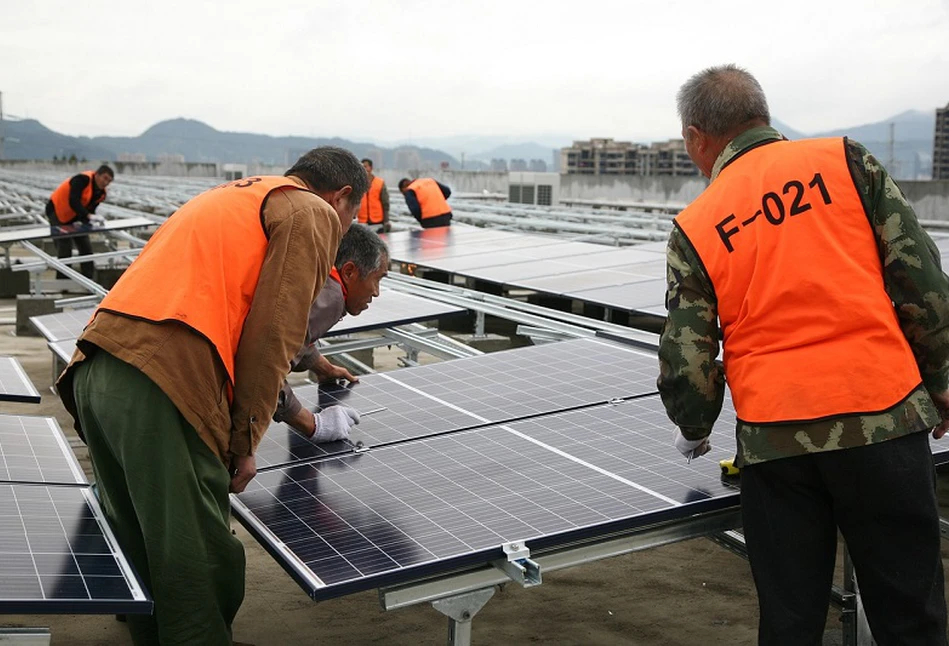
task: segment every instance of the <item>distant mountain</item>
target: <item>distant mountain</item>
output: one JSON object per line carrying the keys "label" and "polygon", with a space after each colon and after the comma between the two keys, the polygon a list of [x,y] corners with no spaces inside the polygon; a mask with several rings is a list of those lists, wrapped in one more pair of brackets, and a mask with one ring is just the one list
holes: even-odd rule
{"label": "distant mountain", "polygon": [[463,152],[466,158],[483,159],[491,149],[510,145],[521,145],[527,140],[533,144],[553,150],[570,145],[575,137],[563,134],[534,134],[523,136],[466,135],[443,137],[415,138],[411,140],[398,140],[388,143],[388,145],[404,145],[409,143],[428,146],[443,150],[459,159]]}
{"label": "distant mountain", "polygon": [[778,119],[772,118],[771,122],[771,126],[789,139],[794,140],[805,138],[808,136],[803,133],[794,129]]}
{"label": "distant mountain", "polygon": [[73,137],[54,132],[32,118],[18,121],[4,121],[4,142],[3,149],[4,157],[8,159],[51,159],[55,156],[68,158],[73,155],[78,159],[97,160],[112,160],[115,156],[112,151],[87,137]]}
{"label": "distant mountain", "polygon": [[[278,137],[257,134],[219,131],[201,121],[178,118],[156,123],[137,137],[71,137],[50,130],[35,120],[4,121],[4,157],[11,159],[47,159],[72,156],[93,161],[115,160],[122,153],[142,154],[152,162],[164,155],[182,155],[186,161],[247,163],[254,162],[287,167],[307,150],[320,145],[335,145],[350,149],[356,156],[374,158],[387,168],[437,168],[445,161],[453,168],[460,168],[459,158],[465,154],[465,169],[484,169],[491,159],[541,159],[550,164],[553,150],[572,144],[572,136],[552,134],[526,137],[464,135],[452,137],[415,139],[415,145],[393,142],[387,145],[336,138]],[[819,136],[848,136],[863,143],[899,179],[926,178],[931,171],[935,117],[934,111],[907,111],[882,121],[812,134],[803,133],[774,118],[773,125],[791,139]],[[893,143],[890,147],[890,124],[893,124]]]}
{"label": "distant mountain", "polygon": [[[876,158],[898,179],[915,179],[919,177],[927,177],[931,174],[933,146],[935,130],[935,111],[927,112],[912,110],[901,113],[883,121],[822,132],[812,136],[846,136],[865,145]],[[891,148],[891,123],[893,144]]]}
{"label": "distant mountain", "polygon": [[371,143],[355,142],[339,138],[277,137],[256,134],[219,131],[200,121],[178,118],[157,123],[137,137],[71,137],[53,132],[35,120],[5,121],[5,157],[12,159],[49,159],[55,156],[71,155],[92,160],[115,160],[121,154],[143,154],[152,162],[164,155],[182,155],[186,161],[232,163],[256,162],[280,166],[292,164],[304,152],[320,145],[336,145],[350,150],[358,157],[381,158],[382,166],[395,168],[398,156],[402,166],[418,162],[435,167],[446,161],[453,167],[460,166],[456,159],[440,150],[411,146],[384,149]]}

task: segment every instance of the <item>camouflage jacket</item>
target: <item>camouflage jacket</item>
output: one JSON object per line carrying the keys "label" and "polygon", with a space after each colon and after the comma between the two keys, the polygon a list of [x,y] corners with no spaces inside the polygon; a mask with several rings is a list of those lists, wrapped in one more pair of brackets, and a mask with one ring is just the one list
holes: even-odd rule
{"label": "camouflage jacket", "polygon": [[[900,325],[913,351],[922,376],[922,385],[897,405],[881,413],[840,416],[815,422],[757,425],[737,422],[738,466],[809,453],[862,446],[934,427],[940,418],[929,395],[949,388],[949,281],[941,268],[939,253],[930,236],[924,232],[901,191],[879,162],[859,143],[847,141],[846,151],[852,176],[871,223],[883,266],[885,288],[894,304]],[[660,341],[660,375],[658,384],[667,413],[686,438],[695,440],[708,436],[720,412],[725,391],[724,369],[717,359],[721,338],[716,301],[710,281],[686,236],[676,227],[670,236],[667,253],[667,317]],[[742,133],[728,144],[712,168],[712,182],[724,167],[743,152],[783,136],[771,127],[758,127]]]}

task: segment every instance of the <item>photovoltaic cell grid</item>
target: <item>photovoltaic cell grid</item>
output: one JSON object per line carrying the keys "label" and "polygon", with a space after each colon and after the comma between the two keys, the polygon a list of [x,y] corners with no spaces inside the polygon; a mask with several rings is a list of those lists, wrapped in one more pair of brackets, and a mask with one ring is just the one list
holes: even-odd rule
{"label": "photovoltaic cell grid", "polygon": [[[369,446],[473,426],[481,423],[477,417],[443,404],[379,374],[362,376],[359,383],[347,385],[310,385],[294,388],[294,393],[303,406],[315,411],[337,404],[344,404],[364,413],[382,407],[386,410],[363,417],[349,434],[353,442],[360,441]],[[286,425],[274,423],[269,429],[258,447],[256,454],[258,469],[266,469],[281,464],[352,451],[352,445],[346,442],[315,444],[304,438]]]}
{"label": "photovoltaic cell grid", "polygon": [[374,299],[369,308],[357,316],[346,316],[329,330],[325,336],[332,336],[401,325],[414,322],[436,319],[443,317],[464,314],[466,309],[388,289],[380,291],[380,296]]}
{"label": "photovoltaic cell grid", "polygon": [[487,354],[467,359],[401,370],[393,378],[404,384],[480,417],[483,421],[498,422],[626,397],[655,393],[658,364],[655,355],[614,344],[590,339],[578,339]]}
{"label": "photovoltaic cell grid", "polygon": [[[736,504],[736,491],[721,483],[717,460],[734,454],[724,447],[686,466],[671,444],[673,425],[644,400],[632,400],[510,424],[439,436],[260,474],[234,502],[236,514],[314,598],[328,598],[359,590],[398,583],[499,557],[502,543],[526,541],[529,547],[548,547]],[[681,466],[679,481],[657,475],[666,460]],[[603,465],[616,464],[626,475],[613,473]],[[731,437],[730,429],[717,428],[717,437]]]}
{"label": "photovoltaic cell grid", "polygon": [[152,605],[118,547],[90,488],[10,484],[0,484],[0,613],[149,613]]}
{"label": "photovoltaic cell grid", "polygon": [[[587,405],[619,398],[656,393],[657,360],[655,355],[588,338],[503,351],[452,361],[400,370],[394,375],[378,374],[361,377],[359,383],[347,385],[302,386],[293,390],[303,406],[315,410],[342,403],[363,412],[385,407],[383,411],[365,416],[350,432],[351,441],[373,446]],[[258,469],[265,469],[291,462],[350,451],[352,447],[344,443],[313,444],[283,424],[273,424],[265,435],[257,451]]]}
{"label": "photovoltaic cell grid", "polygon": [[[55,419],[47,417],[0,415],[0,481],[12,482],[75,485],[87,485],[85,476]],[[0,563],[0,572],[4,571]]]}
{"label": "photovoltaic cell grid", "polygon": [[31,317],[30,320],[33,325],[47,341],[55,342],[64,340],[75,339],[80,335],[88,322],[95,308],[81,308],[57,313]]}
{"label": "photovoltaic cell grid", "polygon": [[0,401],[22,402],[29,403],[39,403],[41,399],[40,395],[18,361],[15,357],[0,357]]}

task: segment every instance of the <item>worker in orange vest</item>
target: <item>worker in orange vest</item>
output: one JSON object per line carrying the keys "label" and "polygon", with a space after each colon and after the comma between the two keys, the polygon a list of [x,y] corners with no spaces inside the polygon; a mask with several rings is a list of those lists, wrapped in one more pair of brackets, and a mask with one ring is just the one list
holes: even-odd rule
{"label": "worker in orange vest", "polygon": [[432,228],[449,226],[452,218],[452,211],[446,200],[451,194],[450,188],[432,178],[421,178],[414,180],[404,178],[399,181],[399,190],[403,195],[407,206],[410,212],[423,228]]}
{"label": "worker in orange vest", "polygon": [[[268,428],[288,366],[304,340],[310,306],[328,278],[341,236],[349,228],[368,185],[365,171],[351,152],[324,146],[304,154],[284,176],[255,176],[223,184],[191,199],[163,223],[96,310],[78,341],[74,356],[57,383],[59,394],[89,449],[104,510],[120,542],[151,594],[156,608],[153,616],[127,616],[134,643],[231,645],[231,623],[243,599],[245,562],[242,544],[230,531],[228,493],[242,491],[256,474],[255,450]],[[344,437],[360,415],[349,407],[330,407],[315,417],[314,434],[320,438]]]}
{"label": "worker in orange vest", "polygon": [[373,227],[378,234],[388,232],[392,229],[389,220],[389,211],[390,203],[388,191],[382,178],[373,174],[373,163],[371,159],[365,158],[360,161],[366,170],[370,184],[369,189],[360,206],[358,217],[358,223]]}
{"label": "worker in orange vest", "polygon": [[[704,454],[728,384],[737,414],[737,460],[741,469],[742,524],[760,607],[759,644],[820,644],[825,625],[840,530],[849,548],[873,637],[878,644],[946,644],[947,619],[933,461],[928,435],[939,440],[949,427],[949,281],[941,269],[938,251],[895,182],[862,145],[842,137],[789,141],[771,127],[766,97],[752,74],[731,64],[700,71],[680,88],[677,101],[687,153],[711,185],[677,217],[668,244],[668,316],[661,336],[659,389],[670,418],[679,428],[674,445],[689,459]],[[715,361],[722,341],[724,362]]]}
{"label": "worker in orange vest", "polygon": [[[61,183],[52,193],[46,205],[46,215],[55,232],[70,233],[90,225],[89,215],[94,214],[98,205],[106,199],[106,189],[114,178],[114,171],[107,165],[102,165],[95,171],[84,171]],[[54,238],[57,251],[57,258],[71,258],[73,243],[81,256],[93,254],[89,235],[76,235],[71,237]],[[91,279],[94,272],[94,263],[90,261],[81,263],[80,272]],[[57,278],[65,278],[63,274],[57,272]]]}

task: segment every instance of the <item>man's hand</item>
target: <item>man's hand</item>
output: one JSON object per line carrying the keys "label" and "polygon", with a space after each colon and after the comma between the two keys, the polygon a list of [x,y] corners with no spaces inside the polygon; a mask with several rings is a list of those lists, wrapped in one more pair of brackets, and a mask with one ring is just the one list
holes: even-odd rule
{"label": "man's hand", "polygon": [[942,419],[942,421],[932,430],[932,437],[935,439],[941,439],[949,429],[949,390],[930,395]]}
{"label": "man's hand", "polygon": [[311,439],[318,443],[349,439],[349,432],[352,426],[359,423],[360,417],[359,412],[349,406],[335,405],[325,409],[316,416],[316,431]]}
{"label": "man's hand", "polygon": [[690,460],[701,456],[710,451],[711,447],[709,441],[709,437],[703,438],[699,440],[689,440],[683,436],[680,430],[676,429],[674,442],[675,446],[680,452],[684,456]]}
{"label": "man's hand", "polygon": [[313,369],[317,376],[318,383],[325,383],[342,379],[346,380],[353,383],[358,383],[359,379],[344,368],[333,364],[320,354],[317,361],[317,365]]}
{"label": "man's hand", "polygon": [[233,493],[239,493],[243,492],[249,482],[255,477],[257,472],[255,456],[252,455],[248,456],[234,456],[231,461],[231,469],[230,467],[231,480],[229,490]]}

